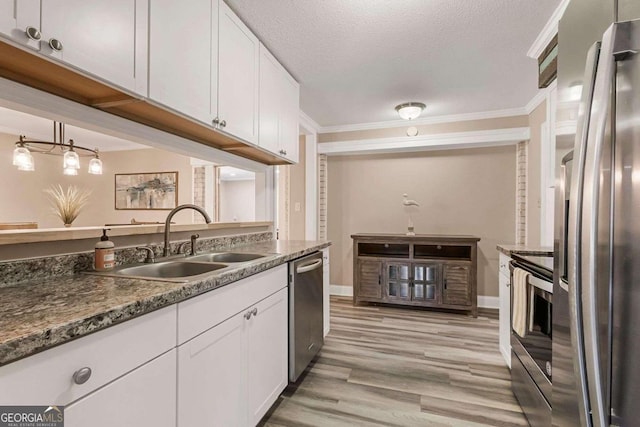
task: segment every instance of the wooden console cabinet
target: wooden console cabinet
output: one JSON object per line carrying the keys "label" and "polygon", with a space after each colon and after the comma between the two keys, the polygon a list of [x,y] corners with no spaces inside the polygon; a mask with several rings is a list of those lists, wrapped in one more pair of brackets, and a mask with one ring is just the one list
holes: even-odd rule
{"label": "wooden console cabinet", "polygon": [[481,239],[471,236],[423,235],[409,236],[398,234],[355,234],[351,236],[354,242],[354,305],[362,303],[384,303],[426,307],[433,307],[467,311],[477,317],[477,242]]}

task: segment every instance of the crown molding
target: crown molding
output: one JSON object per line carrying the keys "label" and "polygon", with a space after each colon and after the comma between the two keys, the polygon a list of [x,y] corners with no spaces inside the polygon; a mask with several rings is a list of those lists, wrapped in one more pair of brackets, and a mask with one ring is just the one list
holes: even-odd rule
{"label": "crown molding", "polygon": [[299,116],[299,125],[303,128],[305,132],[300,131],[303,133],[307,133],[311,134],[315,133],[317,134],[321,128],[321,126],[303,111],[300,109]]}
{"label": "crown molding", "polygon": [[558,24],[569,3],[569,0],[562,0],[549,19],[527,52],[527,56],[537,60],[549,43],[558,32]]}
{"label": "crown molding", "polygon": [[490,119],[526,115],[528,114],[524,107],[480,112],[446,115],[420,118],[409,121],[401,119],[397,120],[377,122],[319,127],[319,133],[333,133],[354,131],[383,129],[399,127],[416,126],[476,120]]}
{"label": "crown molding", "polygon": [[527,115],[531,114],[536,108],[546,100],[547,96],[547,88],[539,89],[535,96],[528,102],[524,108]]}
{"label": "crown molding", "polygon": [[530,138],[530,130],[528,126],[519,128],[497,129],[491,130],[424,135],[413,137],[399,137],[341,141],[318,144],[318,153],[329,155],[354,155],[384,153],[413,152],[435,150],[511,145]]}

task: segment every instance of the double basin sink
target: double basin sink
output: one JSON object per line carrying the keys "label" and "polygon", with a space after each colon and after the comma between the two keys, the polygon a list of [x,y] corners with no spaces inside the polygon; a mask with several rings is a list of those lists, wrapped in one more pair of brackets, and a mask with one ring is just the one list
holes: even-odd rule
{"label": "double basin sink", "polygon": [[88,273],[104,276],[159,280],[181,282],[192,280],[201,275],[209,274],[216,271],[221,270],[240,263],[245,263],[262,259],[270,255],[264,254],[233,252],[223,252],[221,253],[211,253],[189,256],[181,256],[148,264],[125,265],[118,267],[111,271],[107,272],[94,272]]}

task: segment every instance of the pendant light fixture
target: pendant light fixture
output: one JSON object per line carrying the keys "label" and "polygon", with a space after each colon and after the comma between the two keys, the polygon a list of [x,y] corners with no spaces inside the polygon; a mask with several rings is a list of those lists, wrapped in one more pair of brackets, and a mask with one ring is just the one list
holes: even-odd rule
{"label": "pendant light fixture", "polygon": [[53,122],[53,141],[26,140],[25,136],[21,135],[19,141],[15,143],[15,148],[13,154],[13,165],[22,171],[34,171],[35,167],[33,153],[63,156],[63,171],[64,175],[77,175],[80,168],[80,157],[94,157],[90,160],[88,171],[90,174],[101,175],[103,170],[102,163],[99,157],[99,153],[98,149],[91,149],[76,145],[71,138],[68,143],[64,143],[64,135],[65,127],[64,123]]}
{"label": "pendant light fixture", "polygon": [[421,112],[427,107],[424,103],[416,102],[409,102],[398,105],[395,109],[401,118],[405,120],[411,120],[415,119],[420,116]]}

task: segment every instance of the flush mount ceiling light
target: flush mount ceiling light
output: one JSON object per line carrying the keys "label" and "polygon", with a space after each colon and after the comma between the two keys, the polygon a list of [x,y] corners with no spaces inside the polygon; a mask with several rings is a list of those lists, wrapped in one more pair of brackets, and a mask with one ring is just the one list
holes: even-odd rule
{"label": "flush mount ceiling light", "polygon": [[424,103],[416,102],[408,102],[399,105],[395,107],[395,109],[401,118],[405,120],[412,120],[420,116],[421,112],[427,107]]}
{"label": "flush mount ceiling light", "polygon": [[77,175],[80,167],[80,157],[93,157],[89,163],[88,173],[98,175],[102,175],[102,162],[99,157],[99,153],[98,149],[91,149],[76,145],[71,138],[67,143],[64,142],[64,132],[65,128],[64,123],[53,122],[53,142],[48,141],[28,140],[22,134],[19,141],[15,143],[15,148],[13,154],[13,165],[18,167],[18,170],[25,171],[34,171],[35,167],[32,153],[63,156],[63,171],[64,175]]}

